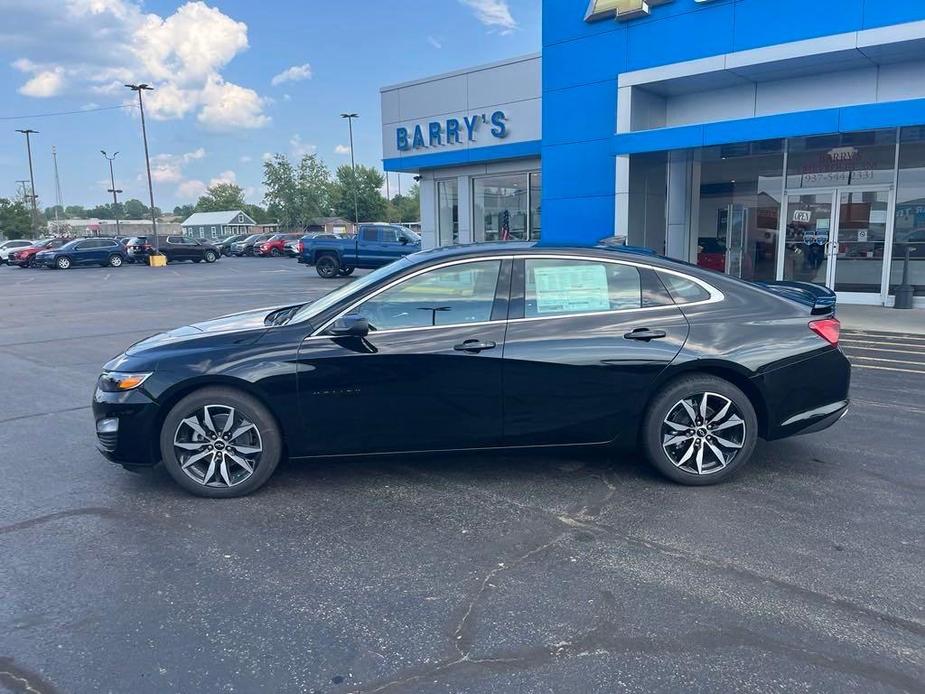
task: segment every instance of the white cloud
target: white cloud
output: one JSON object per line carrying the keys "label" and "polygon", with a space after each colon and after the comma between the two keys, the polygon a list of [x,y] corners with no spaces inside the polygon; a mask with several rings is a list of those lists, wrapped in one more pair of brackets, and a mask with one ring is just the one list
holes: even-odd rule
{"label": "white cloud", "polygon": [[198,198],[205,194],[208,186],[201,180],[192,179],[183,182],[177,187],[176,196],[184,200],[198,200]]}
{"label": "white cloud", "polygon": [[242,155],[239,160],[242,163],[248,163],[252,161],[252,157],[248,155]]}
{"label": "white cloud", "polygon": [[261,158],[263,162],[267,162],[272,160],[274,156],[273,153],[269,152],[264,152]]}
{"label": "white cloud", "polygon": [[221,184],[232,184],[236,183],[236,173],[231,170],[227,170],[220,173],[209,181],[209,187]]}
{"label": "white cloud", "polygon": [[[271,121],[263,112],[266,102],[256,91],[225,81],[221,72],[235,57],[248,48],[248,26],[199,0],[186,1],[174,13],[163,16],[143,10],[141,0],[30,0],[5,11],[0,33],[0,45],[19,57],[12,65],[28,76],[19,91],[27,96],[44,97],[70,92],[76,94],[125,95],[126,102],[135,104],[122,85],[143,80],[156,88],[145,95],[146,107],[153,119],[180,119],[195,113],[203,127],[220,130],[263,127]],[[12,0],[0,0],[1,9]]]}
{"label": "white cloud", "polygon": [[297,134],[292,136],[289,142],[291,148],[291,152],[294,157],[299,159],[306,155],[316,154],[317,149],[316,145],[304,143],[300,135]]}
{"label": "white cloud", "polygon": [[349,155],[351,150],[349,146],[340,144],[335,147],[335,154],[342,155]]}
{"label": "white cloud", "polygon": [[205,158],[206,153],[205,149],[201,147],[193,151],[181,154],[158,154],[151,158],[151,168],[152,180],[156,183],[177,183],[183,180],[184,176],[183,169],[187,163]]}
{"label": "white cloud", "polygon": [[498,29],[504,34],[509,33],[517,28],[518,24],[513,17],[507,0],[458,0],[463,4],[472,9],[476,17],[482,24],[491,29]]}
{"label": "white cloud", "polygon": [[287,93],[283,95],[283,100],[287,102],[291,101],[292,98],[290,94]]}
{"label": "white cloud", "polygon": [[296,82],[311,79],[313,75],[311,65],[307,63],[299,66],[292,66],[274,76],[270,82],[274,87],[287,82]]}
{"label": "white cloud", "polygon": [[19,88],[19,93],[23,95],[38,98],[47,98],[60,94],[64,85],[64,72],[60,67],[47,70],[38,70],[34,72],[32,77]]}
{"label": "white cloud", "polygon": [[443,46],[442,41],[438,39],[431,35],[428,35],[426,41],[433,47],[440,50]]}

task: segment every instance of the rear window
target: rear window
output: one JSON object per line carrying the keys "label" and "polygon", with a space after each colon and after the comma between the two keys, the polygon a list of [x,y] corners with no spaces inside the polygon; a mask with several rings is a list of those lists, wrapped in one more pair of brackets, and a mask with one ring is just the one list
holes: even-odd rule
{"label": "rear window", "polygon": [[690,279],[677,275],[661,272],[658,275],[676,304],[688,304],[710,299],[711,295],[704,287]]}

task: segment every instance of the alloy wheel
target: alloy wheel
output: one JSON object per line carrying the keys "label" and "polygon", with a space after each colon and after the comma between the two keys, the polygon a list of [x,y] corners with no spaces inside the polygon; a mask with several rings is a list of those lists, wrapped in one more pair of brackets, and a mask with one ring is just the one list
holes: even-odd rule
{"label": "alloy wheel", "polygon": [[260,463],[264,445],[257,427],[232,406],[213,404],[201,408],[180,421],[174,436],[174,452],[182,470],[190,479],[203,486],[225,488],[238,486],[252,477]]}
{"label": "alloy wheel", "polygon": [[672,407],[663,421],[661,432],[663,450],[674,466],[687,472],[699,475],[710,475],[721,471],[731,464],[745,444],[747,433],[745,420],[733,401],[722,395],[710,392],[704,392],[686,397]]}

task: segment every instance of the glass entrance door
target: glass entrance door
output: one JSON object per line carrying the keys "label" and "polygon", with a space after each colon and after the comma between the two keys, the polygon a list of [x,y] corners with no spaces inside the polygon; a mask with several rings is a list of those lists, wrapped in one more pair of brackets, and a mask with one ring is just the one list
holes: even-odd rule
{"label": "glass entrance door", "polygon": [[783,279],[831,286],[831,254],[830,237],[834,226],[836,190],[787,195],[786,226],[784,234],[785,250],[783,257]]}
{"label": "glass entrance door", "polygon": [[840,293],[860,293],[879,296],[883,285],[884,261],[889,219],[890,190],[847,191],[842,189],[839,193],[837,225],[837,234],[833,242],[832,252],[835,257],[833,283],[829,285]]}
{"label": "glass entrance door", "polygon": [[841,295],[850,294],[852,301],[879,302],[884,284],[884,262],[889,231],[891,190],[887,188],[866,189],[842,188],[787,195],[785,250],[783,256],[783,279],[815,283],[832,288]]}

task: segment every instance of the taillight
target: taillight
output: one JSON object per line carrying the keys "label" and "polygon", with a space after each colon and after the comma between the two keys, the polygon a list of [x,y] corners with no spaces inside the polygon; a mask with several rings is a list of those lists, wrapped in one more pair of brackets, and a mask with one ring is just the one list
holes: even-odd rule
{"label": "taillight", "polygon": [[825,319],[813,321],[809,323],[809,328],[833,346],[838,346],[840,335],[840,321],[834,317]]}
{"label": "taillight", "polygon": [[297,242],[297,249],[299,254],[302,254],[304,251],[304,245],[302,241]]}

